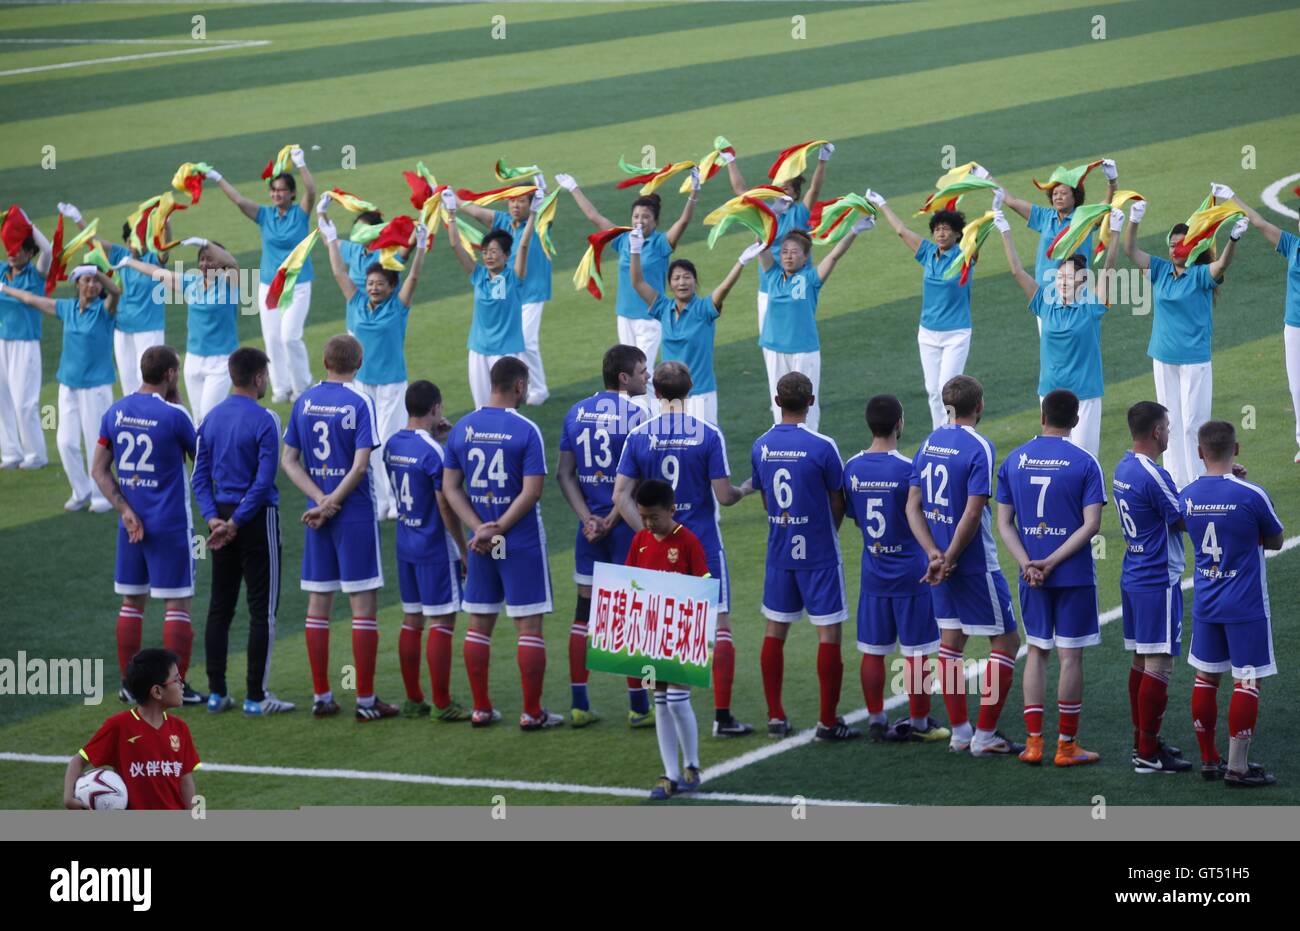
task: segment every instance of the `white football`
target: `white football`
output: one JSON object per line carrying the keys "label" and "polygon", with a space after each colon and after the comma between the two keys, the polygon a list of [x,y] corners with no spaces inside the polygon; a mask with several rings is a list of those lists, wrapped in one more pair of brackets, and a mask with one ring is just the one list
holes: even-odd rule
{"label": "white football", "polygon": [[115,771],[99,768],[86,771],[77,781],[74,796],[91,810],[111,810],[126,809],[128,802],[128,794],[124,781]]}

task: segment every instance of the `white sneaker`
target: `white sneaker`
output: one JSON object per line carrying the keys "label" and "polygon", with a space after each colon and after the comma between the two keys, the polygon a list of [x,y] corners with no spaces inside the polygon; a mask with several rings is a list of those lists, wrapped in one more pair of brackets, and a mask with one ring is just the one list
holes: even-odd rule
{"label": "white sneaker", "polygon": [[286,403],[290,401],[290,393],[272,393],[272,403]]}
{"label": "white sneaker", "polygon": [[68,512],[74,512],[79,511],[87,507],[91,502],[91,498],[88,494],[86,497],[79,499],[74,495],[67,500],[63,506],[63,509]]}
{"label": "white sneaker", "polygon": [[278,699],[272,692],[265,692],[265,698],[261,702],[246,698],[243,705],[243,714],[250,716],[263,716],[293,711],[297,707],[294,703]]}
{"label": "white sneaker", "polygon": [[0,470],[11,470],[18,469],[22,459],[14,459],[12,460],[0,460]]}
{"label": "white sneaker", "polygon": [[101,498],[97,499],[92,499],[89,510],[93,513],[104,513],[113,510],[113,505],[106,499]]}
{"label": "white sneaker", "polygon": [[41,460],[24,459],[19,465],[18,469],[32,471],[41,469],[47,465],[47,461]]}

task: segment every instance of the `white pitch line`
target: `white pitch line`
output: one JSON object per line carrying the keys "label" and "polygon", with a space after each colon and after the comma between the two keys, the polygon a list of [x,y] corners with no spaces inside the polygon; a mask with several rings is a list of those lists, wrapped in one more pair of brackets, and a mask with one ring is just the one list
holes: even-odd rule
{"label": "white pitch line", "polygon": [[0,77],[4,77],[96,65],[211,52],[269,45],[271,40],[247,40],[165,51],[115,56],[14,69],[0,71]]}
{"label": "white pitch line", "polygon": [[1278,196],[1283,188],[1300,179],[1300,172],[1276,181],[1262,192],[1261,198],[1265,205],[1274,211],[1295,220],[1300,218],[1300,213],[1282,203]]}
{"label": "white pitch line", "polygon": [[0,44],[55,44],[70,45],[77,44],[98,45],[102,44],[137,45],[200,45],[209,44],[224,45],[246,41],[246,40],[203,39],[189,38],[176,39],[158,38],[55,38],[0,38]]}

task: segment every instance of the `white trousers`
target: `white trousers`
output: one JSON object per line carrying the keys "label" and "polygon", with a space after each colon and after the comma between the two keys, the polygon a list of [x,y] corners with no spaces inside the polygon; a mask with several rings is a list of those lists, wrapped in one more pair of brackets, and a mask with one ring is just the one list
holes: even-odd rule
{"label": "white trousers", "polygon": [[1176,365],[1153,360],[1157,401],[1168,409],[1170,428],[1169,446],[1163,458],[1163,462],[1177,488],[1181,489],[1205,472],[1198,454],[1197,434],[1200,427],[1211,418],[1212,400],[1212,372],[1211,363]]}
{"label": "white trousers", "polygon": [[58,385],[58,420],[56,434],[56,444],[62,466],[71,486],[73,500],[82,501],[89,496],[96,505],[106,505],[107,501],[88,474],[99,435],[101,420],[113,403],[112,385],[106,385],[89,388],[74,388]]}
{"label": "white trousers", "polygon": [[[791,372],[799,372],[811,379],[814,395],[819,393],[821,358],[820,351],[797,353],[784,353],[762,348],[769,384],[769,400],[776,395],[778,381],[783,376]],[[808,428],[814,431],[818,429],[821,407],[820,403],[814,403],[809,409],[806,422]],[[771,407],[774,424],[781,421],[782,411],[773,401]]]}
{"label": "white trousers", "polygon": [[[1071,442],[1092,454],[1094,458],[1099,457],[1100,432],[1102,408],[1102,397],[1080,399],[1078,415],[1080,421],[1067,437]],[[1040,395],[1039,401],[1041,410],[1043,399]]]}
{"label": "white trousers", "polygon": [[718,395],[716,390],[699,394],[691,393],[685,400],[685,409],[686,413],[698,420],[702,420],[714,425],[718,425]]}
{"label": "white trousers", "polygon": [[757,316],[758,332],[761,337],[769,300],[769,296],[766,292],[758,291],[756,296],[757,298]]}
{"label": "white trousers", "polygon": [[208,412],[227,396],[231,387],[231,380],[228,368],[229,355],[201,356],[186,352],[183,368],[183,376],[191,410],[197,424],[201,422]]}
{"label": "white trousers", "polygon": [[658,354],[662,337],[662,328],[659,321],[651,319],[634,319],[617,316],[618,339],[621,344],[637,346],[645,354],[647,367],[653,372]]}
{"label": "white trousers", "polygon": [[269,360],[269,372],[273,399],[282,400],[302,393],[311,383],[311,367],[303,336],[305,322],[309,312],[312,286],[310,282],[295,285],[288,306],[282,301],[281,306],[274,310],[266,310],[266,300],[270,286],[259,283],[258,304],[263,338]]}
{"label": "white trousers", "polygon": [[128,395],[136,392],[142,384],[141,362],[144,351],[152,346],[165,344],[164,330],[127,333],[115,329],[114,334],[114,353],[123,395]]}
{"label": "white trousers", "polygon": [[1287,377],[1294,410],[1296,414],[1296,442],[1300,447],[1300,327],[1285,325],[1284,330],[1284,340]]}
{"label": "white trousers", "polygon": [[933,427],[935,429],[945,424],[948,418],[942,397],[943,386],[952,378],[963,373],[970,347],[971,328],[942,331],[935,331],[919,326],[917,339]]}
{"label": "white trousers", "polygon": [[408,382],[373,385],[356,381],[355,386],[369,397],[374,404],[377,418],[376,428],[382,444],[371,452],[370,470],[373,475],[378,515],[381,519],[396,510],[396,499],[385,469],[382,456],[383,448],[389,438],[405,426],[407,419],[405,407],[405,397]]}
{"label": "white trousers", "polygon": [[508,355],[518,358],[523,359],[523,354],[485,355],[470,350],[467,352],[468,380],[474,405],[476,409],[486,404],[490,398],[491,392],[491,381],[490,372],[493,365],[500,359]]}
{"label": "white trousers", "polygon": [[42,364],[39,340],[0,340],[0,458],[7,466],[21,462],[29,466],[44,466],[48,461],[44,436],[41,429],[39,397],[42,380]]}
{"label": "white trousers", "polygon": [[521,357],[529,369],[529,389],[526,403],[530,405],[539,405],[544,403],[549,396],[540,349],[540,328],[545,302],[522,303],[522,323],[525,345],[525,350]]}

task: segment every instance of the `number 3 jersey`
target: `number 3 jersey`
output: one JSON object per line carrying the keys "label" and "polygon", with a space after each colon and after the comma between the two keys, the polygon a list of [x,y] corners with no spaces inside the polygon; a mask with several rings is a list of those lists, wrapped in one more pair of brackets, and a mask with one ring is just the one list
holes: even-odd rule
{"label": "number 3 jersey", "polygon": [[1271,617],[1262,538],[1282,534],[1283,528],[1267,493],[1260,487],[1231,475],[1217,476],[1205,475],[1180,490],[1181,510],[1195,555],[1193,618],[1196,622],[1226,624],[1263,620]]}
{"label": "number 3 jersey", "polygon": [[112,450],[115,462],[118,484],[125,499],[140,519],[147,534],[190,527],[189,483],[186,476],[185,456],[195,454],[196,432],[193,421],[184,407],[165,401],[159,394],[139,391],[120,399],[110,407],[101,420],[99,444]]}
{"label": "number 3 jersey", "polygon": [[559,448],[561,452],[573,452],[575,459],[576,473],[587,507],[594,516],[605,517],[613,510],[613,490],[616,478],[616,471],[628,433],[646,420],[646,411],[626,396],[606,389],[576,403],[565,416]]}
{"label": "number 3 jersey", "polygon": [[[315,484],[326,494],[333,492],[352,468],[358,449],[380,447],[373,402],[352,384],[324,381],[307,389],[295,403],[286,427],[284,439],[287,446],[300,450],[300,462]],[[339,512],[332,520],[338,523],[346,523],[377,520],[371,473],[368,469],[360,482],[344,501]],[[315,507],[315,502],[308,501],[307,508]]]}
{"label": "number 3 jersey", "polygon": [[[541,433],[535,424],[514,410],[484,406],[461,418],[453,428],[448,439],[444,468],[462,471],[463,488],[478,516],[485,521],[495,521],[502,517],[522,491],[525,477],[547,475],[546,464]],[[539,547],[545,543],[539,504],[525,515],[505,533],[506,543],[515,548]]]}
{"label": "number 3 jersey", "polygon": [[[938,428],[923,442],[914,457],[910,484],[920,488],[924,513],[936,546],[945,551],[951,543],[970,496],[991,496],[995,458],[994,445],[969,426],[949,424]],[[955,573],[965,575],[1000,571],[992,529],[991,512],[986,504],[975,536],[958,557]]]}
{"label": "number 3 jersey", "polygon": [[906,517],[906,505],[909,494],[912,461],[898,451],[882,452],[863,451],[850,458],[844,467],[843,483],[847,512],[861,529],[864,545],[861,573],[861,587],[864,592],[876,597],[911,597],[929,593],[929,586],[920,580],[925,576],[928,566],[926,555],[912,533]]}
{"label": "number 3 jersey", "polygon": [[769,526],[767,558],[767,567],[785,569],[818,569],[838,566],[841,561],[837,533],[831,511],[829,494],[840,489],[843,473],[838,448],[832,439],[808,429],[805,424],[777,424],[756,440],[751,452],[752,486],[764,494]]}

